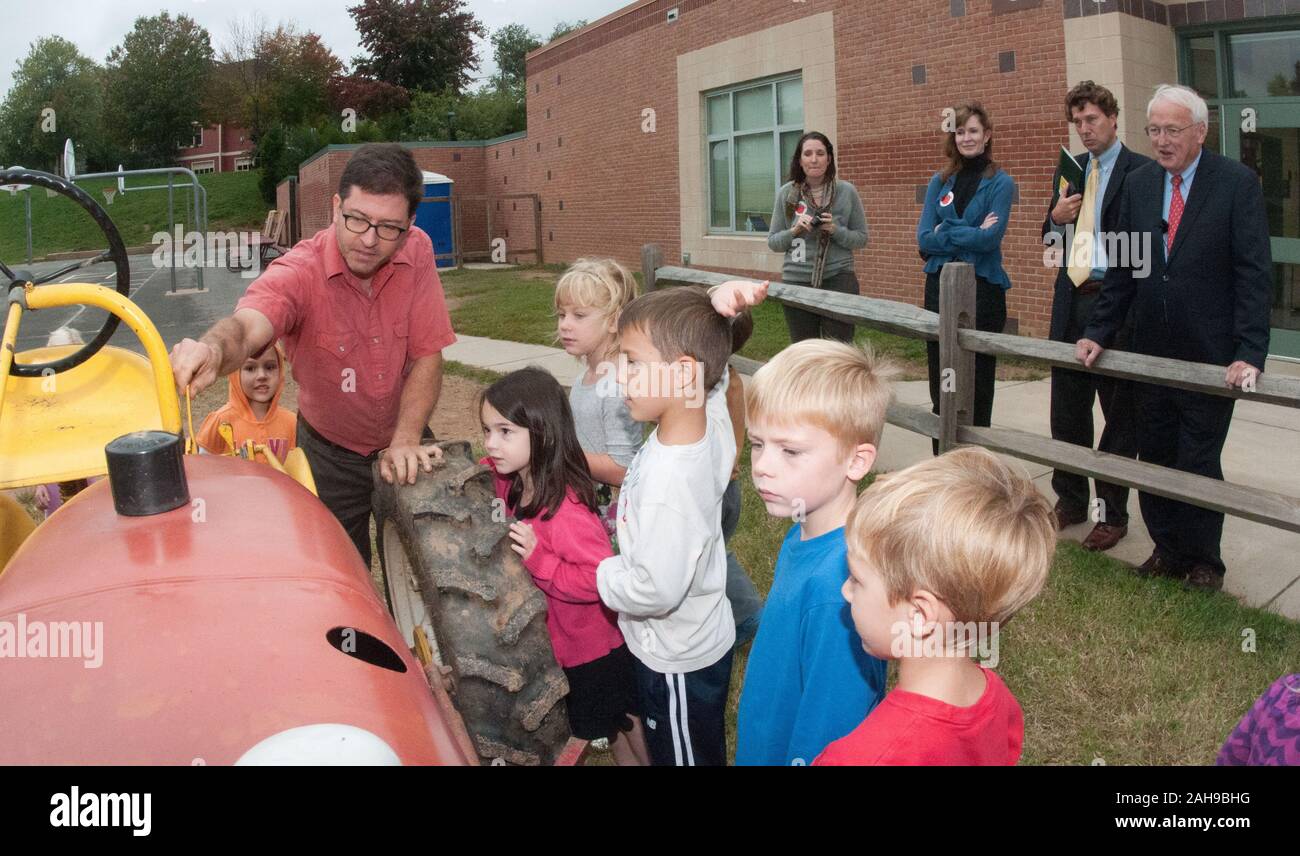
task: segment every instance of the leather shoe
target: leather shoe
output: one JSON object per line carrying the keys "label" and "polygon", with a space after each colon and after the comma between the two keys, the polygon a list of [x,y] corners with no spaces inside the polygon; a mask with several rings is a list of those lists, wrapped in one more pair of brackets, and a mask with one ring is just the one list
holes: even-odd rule
{"label": "leather shoe", "polygon": [[1156,549],[1148,559],[1133,571],[1140,577],[1148,578],[1161,577],[1180,580],[1186,578],[1186,571],[1164,554]]}
{"label": "leather shoe", "polygon": [[1128,525],[1115,525],[1102,522],[1097,524],[1081,543],[1082,548],[1089,551],[1105,551],[1114,547],[1128,532]]}
{"label": "leather shoe", "polygon": [[1224,575],[1210,565],[1202,563],[1198,563],[1192,566],[1184,583],[1184,587],[1190,590],[1197,590],[1209,592],[1220,591],[1223,585]]}
{"label": "leather shoe", "polygon": [[1058,501],[1054,508],[1054,514],[1057,530],[1059,531],[1070,526],[1085,522],[1087,519],[1087,512],[1083,510],[1075,511],[1070,510],[1065,507]]}

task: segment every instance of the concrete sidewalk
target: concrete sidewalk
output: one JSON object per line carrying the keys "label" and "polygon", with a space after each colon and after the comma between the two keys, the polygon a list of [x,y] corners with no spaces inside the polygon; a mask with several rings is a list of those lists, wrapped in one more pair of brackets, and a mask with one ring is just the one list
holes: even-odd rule
{"label": "concrete sidewalk", "polygon": [[[1224,590],[1245,602],[1300,620],[1300,535],[1229,516],[1225,521],[1221,552],[1229,568]],[[1300,410],[1238,401],[1223,455],[1223,470],[1228,481],[1300,498]],[[550,371],[563,385],[570,385],[580,369],[580,363],[560,349],[463,335],[443,355],[450,360],[503,372],[535,364]],[[1049,380],[997,383],[993,425],[1049,436]],[[882,472],[900,469],[931,455],[929,438],[889,425],[882,440],[878,467]],[[1135,491],[1129,499],[1130,533],[1108,555],[1136,566],[1150,556],[1153,544],[1142,522]],[[924,380],[896,384],[896,397],[901,403],[929,406],[928,386]],[[1017,461],[1033,478],[1044,495],[1055,501],[1049,466]],[[1273,360],[1265,367],[1269,373],[1300,377],[1300,364]],[[1089,532],[1091,522],[1066,529],[1062,537],[1078,541]],[[1097,404],[1094,421],[1099,436],[1104,420]]]}

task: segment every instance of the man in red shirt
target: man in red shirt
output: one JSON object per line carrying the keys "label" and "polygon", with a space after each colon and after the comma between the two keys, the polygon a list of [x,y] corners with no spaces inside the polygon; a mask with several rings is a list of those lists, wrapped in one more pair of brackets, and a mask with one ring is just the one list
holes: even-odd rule
{"label": "man in red shirt", "polygon": [[423,176],[410,152],[398,144],[369,144],[358,149],[345,167],[333,205],[333,223],[271,264],[241,298],[233,315],[219,321],[197,341],[186,339],[172,349],[171,359],[177,386],[199,392],[277,340],[282,341],[299,388],[297,443],[308,457],[321,499],[345,528],[368,566],[370,560],[371,464],[378,459],[384,480],[414,483],[418,467],[429,471],[437,450],[421,446],[442,382],[442,349],[455,342],[429,236],[414,226],[415,213],[423,192]]}

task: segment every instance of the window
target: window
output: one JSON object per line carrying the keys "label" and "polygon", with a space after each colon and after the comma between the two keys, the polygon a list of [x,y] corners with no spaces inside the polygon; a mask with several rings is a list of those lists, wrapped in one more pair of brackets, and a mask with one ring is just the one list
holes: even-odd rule
{"label": "window", "polygon": [[705,100],[706,150],[708,164],[709,232],[714,233],[741,233],[766,232],[777,189],[785,182],[788,167],[804,127],[802,77],[794,76],[741,85],[724,91],[708,93]]}
{"label": "window", "polygon": [[254,167],[254,159],[250,157],[239,157],[241,158],[236,158],[234,167],[236,172],[251,171]]}
{"label": "window", "polygon": [[196,125],[192,129],[192,140],[189,147],[200,147],[203,143],[203,127]]}
{"label": "window", "polygon": [[1235,34],[1229,36],[1233,97],[1244,98],[1300,96],[1300,36],[1300,29],[1290,31]]}
{"label": "window", "polygon": [[211,174],[215,172],[215,162],[210,160],[194,163],[191,169],[196,175]]}

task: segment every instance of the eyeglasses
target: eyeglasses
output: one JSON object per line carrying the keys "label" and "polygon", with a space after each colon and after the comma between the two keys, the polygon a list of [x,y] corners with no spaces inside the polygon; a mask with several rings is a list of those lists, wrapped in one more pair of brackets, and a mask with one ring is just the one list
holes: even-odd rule
{"label": "eyeglasses", "polygon": [[1180,128],[1152,126],[1148,126],[1144,129],[1149,138],[1153,139],[1157,139],[1163,134],[1171,140],[1175,140],[1179,138],[1182,133],[1197,123],[1193,123]]}
{"label": "eyeglasses", "polygon": [[395,241],[408,229],[389,224],[376,224],[363,217],[351,214],[343,213],[342,215],[347,229],[353,233],[363,235],[373,228],[380,240]]}

